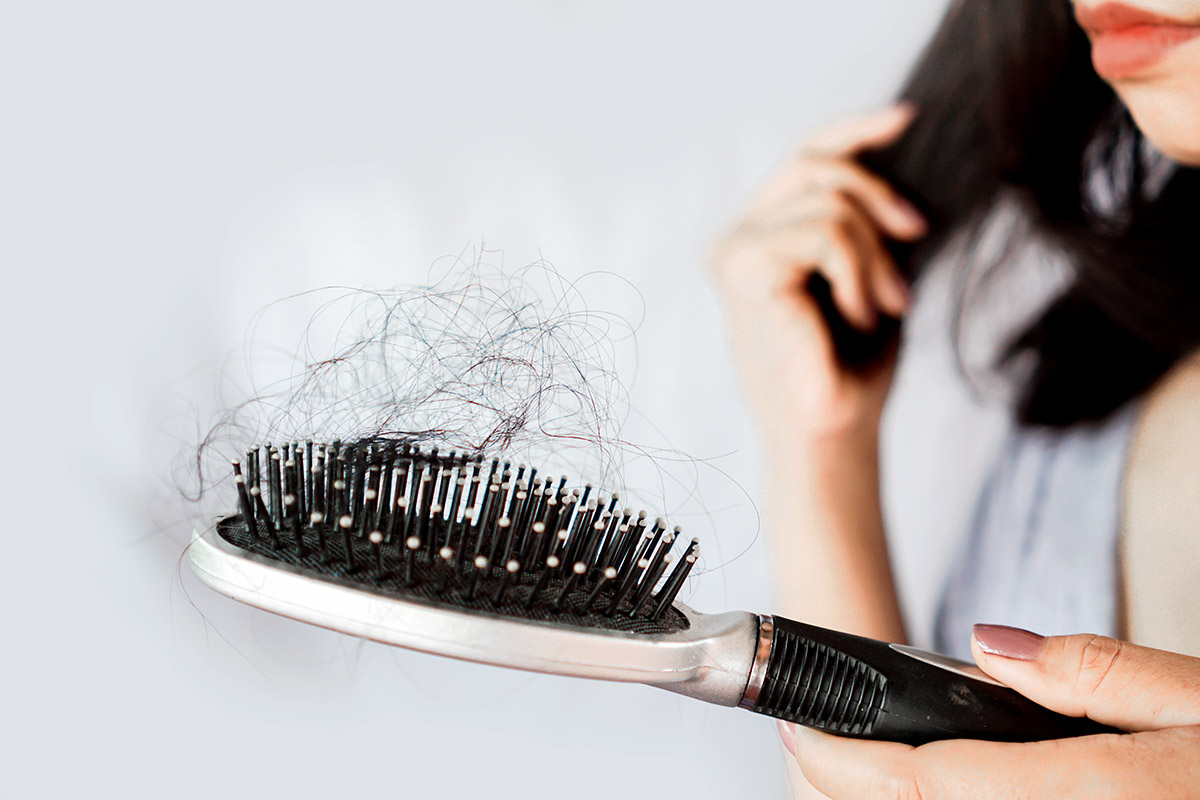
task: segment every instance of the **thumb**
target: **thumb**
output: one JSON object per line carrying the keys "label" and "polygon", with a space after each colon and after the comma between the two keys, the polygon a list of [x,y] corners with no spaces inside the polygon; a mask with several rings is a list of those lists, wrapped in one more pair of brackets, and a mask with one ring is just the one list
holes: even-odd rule
{"label": "thumb", "polygon": [[1200,724],[1200,659],[1135,645],[1105,636],[1084,634],[1068,636],[1043,637],[1029,631],[997,625],[975,625],[971,646],[977,663],[986,673],[1040,704],[1065,715],[1086,717],[1130,732]]}

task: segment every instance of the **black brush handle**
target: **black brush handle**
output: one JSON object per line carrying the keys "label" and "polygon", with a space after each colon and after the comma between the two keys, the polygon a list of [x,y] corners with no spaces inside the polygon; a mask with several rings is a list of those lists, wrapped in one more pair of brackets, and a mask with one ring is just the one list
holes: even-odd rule
{"label": "black brush handle", "polygon": [[771,640],[765,667],[757,663],[743,705],[757,712],[838,735],[918,744],[941,739],[961,738],[1018,742],[1120,732],[1085,718],[1068,717],[1046,709],[1009,688],[987,678],[973,665],[936,654],[774,617],[764,619],[760,640],[760,662],[768,634]]}

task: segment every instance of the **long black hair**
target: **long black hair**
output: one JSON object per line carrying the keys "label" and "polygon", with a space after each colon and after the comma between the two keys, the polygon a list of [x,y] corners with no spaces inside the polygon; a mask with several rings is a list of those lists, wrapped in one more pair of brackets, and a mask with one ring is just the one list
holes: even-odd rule
{"label": "long black hair", "polygon": [[[914,279],[953,234],[979,225],[1002,194],[1018,198],[1034,229],[1069,255],[1074,273],[1068,289],[1007,346],[1002,362],[1011,364],[1024,353],[1032,365],[1020,387],[1017,415],[1024,424],[1060,427],[1104,418],[1147,389],[1184,355],[1200,344],[1200,248],[1195,230],[1200,219],[1200,170],[1177,167],[1159,190],[1145,192],[1146,149],[1142,135],[1110,87],[1092,70],[1089,42],[1073,18],[1069,0],[956,0],[900,94],[919,109],[910,128],[894,146],[864,156],[866,164],[889,179],[928,216],[932,235],[915,247],[896,248],[902,266]],[[1115,192],[1115,206],[1098,210],[1086,186],[1099,177]]]}

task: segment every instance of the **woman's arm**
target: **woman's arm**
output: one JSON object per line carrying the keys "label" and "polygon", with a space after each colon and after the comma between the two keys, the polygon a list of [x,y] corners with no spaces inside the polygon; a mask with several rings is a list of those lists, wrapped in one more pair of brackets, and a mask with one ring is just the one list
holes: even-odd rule
{"label": "woman's arm", "polygon": [[1200,656],[1200,357],[1194,356],[1178,364],[1149,394],[1133,439],[1125,480],[1121,543],[1122,553],[1125,637],[1142,645]]}
{"label": "woman's arm", "polygon": [[844,123],[811,139],[757,199],[742,222],[718,249],[714,263],[726,298],[736,351],[767,459],[765,492],[766,524],[779,613],[810,622],[881,639],[902,641],[904,634],[889,565],[880,508],[877,438],[880,414],[891,378],[894,352],[868,368],[849,369],[839,361],[823,314],[806,287],[814,272],[829,280],[835,305],[849,323],[863,330],[873,330],[881,314],[900,315],[908,305],[907,289],[883,243],[884,236],[912,241],[925,233],[925,222],[886,183],[857,164],[856,153],[891,142],[911,121],[911,108],[895,107],[884,112]]}

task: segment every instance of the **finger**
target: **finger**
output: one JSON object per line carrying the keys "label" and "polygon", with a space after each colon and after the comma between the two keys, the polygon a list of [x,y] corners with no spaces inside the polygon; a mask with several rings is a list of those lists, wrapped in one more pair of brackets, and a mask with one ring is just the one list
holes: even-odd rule
{"label": "finger", "polygon": [[825,220],[819,223],[798,228],[785,228],[774,233],[764,244],[770,253],[771,291],[777,291],[793,301],[793,311],[806,314],[811,308],[819,315],[819,309],[806,289],[809,276],[815,271],[821,272],[830,282],[834,301],[839,311],[849,323],[868,331],[877,324],[878,316],[856,242],[844,224],[834,220]]}
{"label": "finger", "polygon": [[[1195,758],[1200,739],[1194,727],[1129,735],[1105,735],[1029,743],[1002,743],[962,740],[941,741],[915,748],[895,743],[853,740],[797,727],[796,758],[806,777],[822,792],[838,800],[882,797],[945,800],[968,797],[983,800],[1018,797],[1055,799],[1066,796],[1168,797],[1193,787],[1200,772],[1200,759]],[[1160,765],[1156,772],[1146,768],[1149,763]]]}
{"label": "finger", "polygon": [[903,797],[899,794],[888,795],[880,790],[890,782],[894,768],[903,763],[909,752],[915,750],[911,746],[890,742],[857,740],[830,735],[811,728],[795,725],[795,758],[805,777],[818,791],[837,800],[854,800],[886,796]]}
{"label": "finger", "polygon": [[864,151],[885,146],[896,140],[911,123],[916,114],[915,106],[905,103],[898,103],[884,109],[864,115],[838,121],[809,137],[800,150],[804,153],[817,156],[852,156]]}
{"label": "finger", "polygon": [[877,306],[884,312],[896,317],[902,316],[909,307],[911,299],[908,283],[901,273],[892,256],[885,246],[877,231],[867,223],[857,225],[852,228],[862,261],[867,267],[867,279]]}
{"label": "finger", "polygon": [[790,328],[803,342],[813,364],[818,366],[822,374],[827,374],[838,369],[840,364],[829,328],[816,301],[806,290],[806,276],[797,271],[795,279],[784,288],[785,298],[784,309],[789,316]]}
{"label": "finger", "polygon": [[928,232],[928,224],[920,212],[896,192],[889,182],[859,164],[845,159],[823,158],[796,163],[796,169],[807,174],[805,179],[812,190],[841,192],[851,197],[863,207],[876,225],[888,235],[902,241],[914,241]]}
{"label": "finger", "polygon": [[1082,716],[1126,730],[1152,730],[1165,727],[1200,724],[1200,659],[1125,643],[1108,637],[1089,635],[1042,637],[1027,631],[1002,626],[976,625],[971,646],[977,662],[984,671],[1038,703],[1063,714]]}
{"label": "finger", "polygon": [[[895,316],[902,316],[911,301],[908,285],[883,243],[871,217],[854,199],[844,195],[834,194],[803,197],[789,206],[776,210],[774,221],[762,228],[780,230],[790,227],[796,228],[833,219],[841,223],[852,239],[856,255],[854,268],[856,281],[864,285],[868,301],[873,307]],[[825,271],[836,289],[839,264],[831,263]]]}

